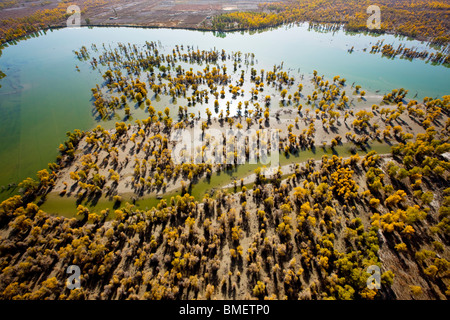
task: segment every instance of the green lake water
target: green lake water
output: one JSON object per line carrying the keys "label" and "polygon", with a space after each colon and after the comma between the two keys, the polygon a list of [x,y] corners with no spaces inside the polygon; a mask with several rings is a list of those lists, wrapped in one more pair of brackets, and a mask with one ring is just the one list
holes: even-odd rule
{"label": "green lake water", "polygon": [[[329,78],[338,75],[347,79],[348,84],[355,82],[362,86],[363,90],[381,95],[401,86],[411,93],[406,97],[420,99],[426,96],[439,97],[450,93],[450,69],[443,66],[435,66],[420,60],[388,59],[361,51],[381,39],[385,39],[385,43],[397,45],[404,42],[407,46],[431,50],[421,42],[402,39],[389,35],[375,37],[362,34],[350,35],[342,31],[331,33],[321,33],[307,29],[307,25],[291,27],[284,27],[253,34],[237,32],[219,38],[212,32],[181,30],[137,28],[84,28],[47,31],[45,35],[25,40],[4,49],[0,61],[0,68],[7,76],[0,83],[0,186],[19,182],[28,176],[35,177],[35,173],[56,159],[59,144],[65,140],[65,133],[75,129],[88,130],[100,123],[105,127],[111,127],[115,121],[97,123],[92,115],[91,88],[102,81],[99,71],[91,70],[88,63],[79,61],[72,52],[84,45],[89,49],[94,42],[100,50],[102,43],[113,46],[119,42],[143,44],[147,41],[160,41],[163,46],[171,50],[176,44],[191,45],[201,50],[224,49],[228,52],[237,51],[255,53],[259,68],[269,70],[284,61],[284,70],[296,73],[310,74],[315,70]],[[355,50],[351,55],[347,50],[353,46]],[[0,199],[5,197],[5,193],[0,193]],[[77,64],[81,72],[76,71]]]}

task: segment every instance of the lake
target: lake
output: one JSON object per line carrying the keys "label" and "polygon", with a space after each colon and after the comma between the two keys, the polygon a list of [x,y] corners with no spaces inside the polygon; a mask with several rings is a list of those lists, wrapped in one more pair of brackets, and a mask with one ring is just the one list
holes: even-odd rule
{"label": "lake", "polygon": [[[282,27],[267,31],[254,33],[242,32],[228,33],[220,37],[211,32],[183,30],[117,27],[65,29],[48,31],[40,36],[21,41],[4,49],[0,61],[0,69],[7,75],[0,83],[0,186],[19,182],[28,176],[35,178],[35,173],[56,159],[59,144],[65,140],[65,133],[75,129],[88,130],[100,123],[105,127],[111,127],[115,121],[97,123],[92,113],[91,88],[102,81],[101,74],[96,70],[91,69],[89,63],[79,61],[73,52],[84,45],[89,48],[94,42],[100,50],[101,44],[115,46],[118,42],[143,44],[147,41],[158,41],[170,51],[176,45],[190,45],[201,50],[224,49],[228,52],[254,53],[258,62],[258,68],[271,69],[283,61],[285,70],[311,75],[314,69],[329,79],[336,75],[346,78],[348,84],[356,83],[369,93],[383,94],[400,87],[410,90],[407,98],[440,97],[450,93],[450,69],[443,66],[434,66],[421,60],[389,59],[380,55],[363,52],[364,47],[369,50],[378,40],[385,39],[384,43],[397,45],[402,43],[409,47],[431,50],[425,43],[400,38],[390,35],[375,36],[361,34],[351,35],[343,31],[325,33],[309,30],[307,23],[298,26]],[[347,51],[353,46],[355,51],[351,54]],[[158,110],[162,106],[154,105]],[[0,199],[6,196],[0,193]]]}

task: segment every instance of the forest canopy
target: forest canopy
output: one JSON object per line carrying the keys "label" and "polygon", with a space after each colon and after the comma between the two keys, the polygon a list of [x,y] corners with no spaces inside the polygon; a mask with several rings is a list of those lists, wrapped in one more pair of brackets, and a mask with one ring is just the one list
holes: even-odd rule
{"label": "forest canopy", "polygon": [[[302,22],[330,23],[339,25],[343,24],[348,31],[368,31],[366,23],[370,15],[366,13],[367,8],[375,3],[368,0],[355,1],[343,0],[294,0],[260,5],[260,12],[234,12],[214,17],[213,26],[215,30],[253,29],[271,27],[289,23]],[[431,40],[437,43],[447,43],[449,39],[450,19],[449,20],[450,5],[448,1],[433,1],[417,0],[413,1],[399,0],[380,0],[375,4],[380,7],[381,17],[381,28],[378,32],[390,32],[424,40]]]}

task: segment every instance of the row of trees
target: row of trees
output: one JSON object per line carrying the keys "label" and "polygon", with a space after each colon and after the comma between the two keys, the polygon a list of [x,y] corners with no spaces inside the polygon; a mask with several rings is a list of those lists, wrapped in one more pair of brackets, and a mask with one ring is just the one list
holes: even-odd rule
{"label": "row of trees", "polygon": [[[228,13],[217,16],[212,19],[212,27],[218,30],[251,29],[264,28],[278,26],[282,24],[302,22],[307,21],[313,24],[318,23],[334,24],[333,28],[321,28],[327,30],[334,31],[344,24],[347,31],[369,31],[366,22],[369,16],[366,12],[367,8],[373,4],[367,0],[356,3],[350,3],[344,0],[332,1],[302,0],[295,1],[261,4],[259,10],[254,12],[236,12]],[[449,40],[447,32],[450,27],[446,15],[449,5],[444,1],[435,1],[431,2],[423,0],[412,3],[405,0],[400,1],[392,0],[382,0],[377,3],[382,13],[381,28],[375,32],[385,32],[389,31],[423,40],[431,40],[437,43],[446,44]],[[433,17],[432,22],[428,17]]]}
{"label": "row of trees", "polygon": [[424,60],[429,61],[436,64],[450,64],[450,55],[446,55],[442,52],[430,53],[427,50],[419,51],[413,48],[406,48],[405,45],[399,45],[396,50],[393,46],[394,45],[386,44],[383,45],[383,41],[379,41],[371,47],[370,53],[376,53],[381,52],[383,56],[394,58],[397,56],[411,60],[416,59],[420,59]]}

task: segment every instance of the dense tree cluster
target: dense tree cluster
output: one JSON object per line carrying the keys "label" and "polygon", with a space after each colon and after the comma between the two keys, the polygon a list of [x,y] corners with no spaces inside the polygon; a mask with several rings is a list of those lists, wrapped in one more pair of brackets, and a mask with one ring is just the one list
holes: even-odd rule
{"label": "dense tree cluster", "polygon": [[[113,115],[116,109],[127,108],[130,100],[140,105],[145,102],[149,113],[151,109],[151,97],[147,95],[151,89],[156,99],[159,95],[170,96],[173,103],[180,97],[186,100],[189,107],[199,103],[208,103],[211,94],[216,100],[225,96],[224,87],[229,85],[229,90],[233,95],[233,99],[242,95],[243,91],[239,86],[232,86],[230,77],[227,73],[226,61],[230,60],[235,64],[253,64],[254,55],[239,52],[228,54],[223,50],[199,51],[188,45],[186,51],[183,45],[177,45],[171,54],[163,54],[155,42],[146,42],[146,50],[142,51],[135,46],[119,44],[118,48],[109,51],[104,47],[104,52],[90,61],[94,69],[104,66],[110,67],[103,75],[108,92],[104,92],[99,85],[92,89],[96,109],[102,118]],[[86,48],[82,47],[79,51],[75,51],[76,56],[81,60],[87,60],[90,56]],[[196,71],[192,69],[192,64],[205,67]],[[189,70],[185,70],[182,65],[189,66]],[[94,52],[99,50],[93,46]],[[244,80],[240,79],[240,86]],[[218,63],[224,63],[223,67]],[[183,116],[182,110],[179,115]],[[188,115],[186,110],[184,116]]]}
{"label": "dense tree cluster", "polygon": [[[3,230],[0,248],[0,294],[2,299],[179,299],[241,298],[270,299],[365,299],[392,298],[402,293],[403,284],[395,284],[396,275],[389,261],[380,261],[379,251],[384,250],[416,264],[423,272],[424,290],[439,298],[450,294],[447,199],[450,193],[446,182],[449,174],[449,163],[442,155],[449,150],[447,128],[440,131],[430,129],[415,141],[393,149],[393,158],[387,162],[374,152],[362,157],[355,155],[347,159],[335,156],[295,165],[295,174],[283,179],[280,171],[273,179],[260,180],[249,189],[242,187],[239,193],[234,194],[218,191],[213,198],[206,195],[199,201],[188,194],[161,201],[154,209],[140,210],[129,203],[112,213],[107,210],[95,213],[82,206],[77,209],[81,219],[50,216],[22,196],[14,196],[0,204],[0,223]],[[366,282],[369,276],[366,271],[369,265],[379,265],[382,269],[382,290],[367,289]],[[66,289],[66,267],[73,264],[81,267],[81,289]],[[374,177],[379,178],[380,187],[371,186]],[[47,174],[40,173],[42,184],[49,178]],[[410,294],[421,292],[414,283]],[[408,153],[412,156],[411,163],[403,161]],[[376,173],[371,179],[370,174],[378,170],[389,174]],[[367,185],[359,181],[368,175]],[[406,183],[407,178],[414,182],[414,186]]]}
{"label": "dense tree cluster", "polygon": [[[68,133],[69,140],[60,145],[61,156],[51,169],[48,187],[40,189],[38,181],[29,178],[21,183],[21,187],[28,187],[42,195],[48,194],[54,187],[61,196],[76,197],[78,203],[89,202],[104,197],[121,205],[123,192],[135,194],[134,199],[151,196],[173,190],[181,183],[182,194],[195,187],[196,183],[224,170],[231,170],[238,165],[238,155],[245,155],[245,162],[249,162],[251,154],[258,155],[260,145],[272,146],[270,139],[261,135],[262,129],[269,124],[271,103],[262,108],[256,99],[245,100],[244,93],[239,94],[236,115],[231,116],[229,100],[226,104],[225,116],[220,104],[214,103],[214,111],[219,118],[212,119],[213,112],[206,107],[206,119],[187,113],[194,99],[185,107],[179,107],[177,123],[171,118],[169,107],[157,111],[144,96],[156,95],[163,84],[173,88],[174,81],[183,88],[190,87],[193,92],[199,92],[201,85],[211,84],[208,89],[201,90],[207,94],[218,93],[215,81],[222,81],[227,76],[226,65],[212,68],[208,65],[203,72],[185,71],[177,62],[184,60],[201,68],[205,61],[216,62],[220,60],[253,65],[254,55],[237,52],[229,54],[224,51],[200,51],[190,47],[176,46],[168,56],[160,52],[158,43],[147,42],[143,51],[132,45],[119,44],[117,48],[106,49],[97,57],[91,57],[92,52],[99,52],[94,44],[89,51],[85,46],[75,53],[79,59],[90,61],[94,69],[106,64],[111,68],[104,73],[105,88],[98,86],[92,89],[97,112],[116,112],[112,102],[117,101],[126,105],[137,95],[142,95],[146,102],[148,118],[135,121],[135,125],[117,122],[114,130],[106,130],[100,126],[89,132]],[[274,67],[273,71],[257,70],[252,67],[247,74],[235,70],[241,84],[247,81],[257,87],[274,88],[280,95],[280,104],[290,108],[296,119],[283,130],[279,129],[280,139],[278,148],[286,157],[299,155],[303,150],[314,150],[320,142],[315,139],[318,129],[330,135],[344,125],[350,130],[345,134],[337,134],[321,144],[325,151],[328,145],[334,153],[335,148],[346,143],[354,144],[353,153],[358,148],[366,148],[371,141],[385,141],[391,143],[405,143],[413,138],[413,130],[404,126],[405,120],[413,120],[425,129],[433,125],[439,125],[448,115],[449,100],[446,95],[442,100],[425,98],[422,104],[412,99],[405,105],[406,90],[401,88],[385,95],[380,105],[373,105],[371,110],[353,110],[345,90],[354,89],[352,95],[361,94],[361,85],[346,85],[346,79],[336,76],[330,81],[314,71],[310,81],[313,86],[312,94],[305,93],[302,85],[280,67]],[[182,151],[186,163],[181,165],[173,162],[171,151],[175,145],[169,137],[174,128],[192,128],[200,118],[204,146],[193,153]],[[348,200],[355,197],[358,186],[340,182],[351,176],[352,172],[342,169],[333,175],[334,184],[331,189],[336,196]],[[245,136],[243,141],[226,137],[211,137],[205,130],[215,122],[222,126],[227,123],[237,139]],[[251,136],[244,135],[242,121],[249,128],[257,127]],[[226,81],[231,82],[228,87],[230,92],[236,89],[230,76]],[[375,156],[365,159],[366,164],[376,162]],[[142,73],[146,76],[145,82],[134,76]],[[368,177],[371,185],[375,186],[380,182]],[[150,68],[156,69],[152,74],[145,72]],[[59,179],[55,187],[55,177],[59,172]],[[216,160],[214,165],[210,163],[211,156]],[[177,75],[172,77],[171,73],[175,68]],[[159,78],[157,83],[149,81]],[[300,99],[305,99],[305,107]],[[124,69],[128,76],[122,75]]]}
{"label": "dense tree cluster", "polygon": [[[444,298],[450,295],[448,231],[450,206],[449,163],[450,96],[406,102],[407,90],[401,88],[385,94],[382,101],[367,108],[352,108],[354,100],[363,102],[365,94],[359,85],[349,85],[340,75],[328,80],[314,70],[311,78],[301,83],[279,65],[270,70],[256,70],[254,55],[214,50],[206,51],[178,46],[165,55],[157,43],[147,42],[143,50],[131,44],[111,48],[83,47],[74,54],[81,60],[89,61],[93,69],[108,68],[103,74],[105,84],[92,89],[96,111],[103,117],[110,117],[123,107],[128,118],[131,114],[128,103],[145,104],[149,116],[129,124],[118,120],[110,131],[99,125],[90,131],[68,132],[66,141],[59,146],[60,153],[55,162],[19,184],[20,194],[0,203],[0,299],[186,299],[243,298],[266,299],[365,299],[425,297]],[[246,163],[260,145],[272,146],[273,141],[262,135],[262,129],[280,120],[278,112],[271,116],[275,99],[289,114],[288,125],[279,128],[280,140],[275,150],[293,159],[285,175],[281,167],[269,178],[259,165],[250,184],[236,178],[233,193],[223,188],[196,196],[192,195],[198,180],[238,168],[237,153],[244,153]],[[187,159],[182,165],[173,161],[171,152],[176,143],[168,139],[174,128],[190,128],[201,123],[203,146],[192,154],[181,152]],[[75,197],[77,217],[72,219],[48,215],[39,207],[55,189],[61,197]],[[178,107],[178,121],[173,121],[170,107],[154,108],[151,102],[152,95],[170,95],[173,99],[186,97],[187,105]],[[135,205],[136,198],[164,193],[180,181],[179,195],[163,197],[155,206],[143,209]],[[68,290],[66,268],[71,265],[81,266],[81,289]],[[382,290],[367,288],[368,267],[375,265],[382,269]],[[332,152],[322,157],[296,164],[295,157],[305,150],[316,152],[321,143]],[[92,210],[83,201],[102,197],[115,202],[114,209]],[[215,125],[235,129],[233,137],[211,137],[205,129]],[[204,118],[188,112],[189,108],[207,101],[209,95],[214,97],[213,111],[206,107]],[[378,140],[392,144],[392,155],[380,155],[367,143]],[[352,155],[346,158],[337,155],[336,148],[344,143],[352,145]],[[243,124],[256,130],[243,143],[236,139],[242,134]],[[211,152],[217,157],[234,161],[212,165],[204,156]],[[415,282],[398,270],[399,263],[408,263]],[[236,114],[231,114],[230,101],[223,102],[226,95],[237,100]],[[134,198],[129,204],[118,189],[130,191]],[[318,131],[325,133],[323,141],[317,141]],[[366,150],[361,156],[356,147]]]}
{"label": "dense tree cluster", "polygon": [[37,10],[27,16],[16,18],[8,18],[0,20],[0,44],[43,30],[48,28],[49,26],[59,24],[66,21],[70,14],[67,14],[67,9],[70,4],[78,4],[82,3],[83,10],[85,11],[98,6],[104,5],[109,2],[104,0],[66,1],[68,0],[59,2],[55,8],[51,9],[47,9]]}
{"label": "dense tree cluster", "polygon": [[[370,1],[346,1],[342,0],[334,1],[299,0],[260,4],[260,10],[255,12],[233,12],[214,17],[212,25],[217,30],[251,29],[271,27],[289,23],[304,22],[336,24],[330,29],[336,29],[343,23],[347,31],[358,31],[367,30],[366,22],[369,16],[366,11],[369,6],[374,4]],[[449,40],[448,32],[450,28],[448,18],[450,6],[446,1],[427,1],[423,0],[413,1],[382,0],[377,2],[382,14],[381,29],[375,31],[380,32],[391,31],[395,33],[425,40],[432,40],[437,43],[446,44]]]}
{"label": "dense tree cluster", "polygon": [[[138,121],[136,127],[117,122],[115,130],[108,131],[99,126],[90,132],[67,133],[68,140],[60,146],[61,157],[46,170],[38,171],[37,180],[27,179],[21,185],[24,195],[11,197],[0,205],[0,225],[3,230],[0,248],[1,284],[2,299],[85,299],[89,298],[112,299],[240,298],[279,299],[366,299],[404,297],[403,285],[396,284],[391,261],[380,261],[380,250],[389,250],[400,259],[406,259],[415,264],[426,288],[411,282],[411,294],[415,296],[427,293],[441,298],[449,294],[448,260],[449,204],[448,176],[450,166],[445,155],[450,149],[448,141],[449,122],[439,130],[435,127],[448,112],[449,100],[446,96],[441,100],[425,99],[422,108],[413,101],[403,108],[398,107],[383,113],[407,112],[409,116],[429,122],[425,133],[418,134],[415,141],[401,142],[392,148],[393,157],[389,161],[372,151],[361,157],[357,154],[348,158],[324,156],[321,161],[310,160],[303,164],[296,164],[292,175],[284,176],[280,169],[273,178],[266,179],[259,168],[255,171],[257,178],[253,186],[241,186],[240,192],[231,195],[219,190],[212,196],[197,199],[187,193],[162,200],[155,208],[142,210],[126,203],[113,211],[93,212],[82,204],[77,207],[78,220],[51,216],[42,211],[33,201],[37,195],[46,194],[54,185],[61,168],[75,161],[80,169],[69,174],[77,185],[94,193],[105,190],[105,183],[111,188],[123,178],[119,168],[125,164],[117,160],[124,142],[132,144],[135,156],[143,152],[151,156],[146,159],[134,157],[134,180],[143,187],[158,185],[158,180],[167,181],[167,173],[179,170],[179,174],[200,174],[196,166],[173,167],[162,154],[168,146],[163,124],[153,123],[151,119]],[[67,265],[78,264],[82,270],[81,289],[69,290],[65,285]],[[365,284],[369,275],[366,271],[369,265],[381,265],[383,291],[369,290]],[[372,131],[374,125],[364,112],[356,118],[366,123],[365,129]],[[113,163],[108,172],[96,163]],[[80,155],[75,150],[81,147],[86,148]],[[244,296],[237,290],[244,285]]]}

